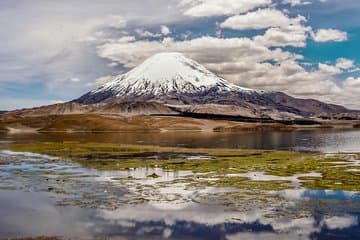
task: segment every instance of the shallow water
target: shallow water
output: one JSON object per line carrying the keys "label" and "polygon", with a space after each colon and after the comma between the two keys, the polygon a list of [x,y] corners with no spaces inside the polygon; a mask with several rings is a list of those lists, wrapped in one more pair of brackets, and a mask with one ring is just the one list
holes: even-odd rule
{"label": "shallow water", "polygon": [[60,133],[22,134],[4,135],[0,135],[0,141],[32,142],[35,141],[65,141],[104,142],[124,144],[143,144],[165,146],[188,147],[223,148],[273,149],[282,150],[311,151],[317,151],[333,153],[346,152],[360,152],[360,129],[341,130],[337,129],[312,129],[314,130],[291,131],[265,131],[251,132],[253,131],[229,133],[182,132],[150,133],[70,133],[72,134]]}
{"label": "shallow water", "polygon": [[[208,239],[221,240],[244,239],[360,239],[360,192],[338,190],[334,191],[306,189],[302,184],[305,179],[323,178],[320,172],[308,172],[285,177],[267,174],[260,171],[250,171],[246,173],[237,173],[220,176],[213,173],[201,174],[190,171],[174,171],[157,168],[140,168],[117,171],[101,171],[85,167],[75,162],[39,154],[25,153],[17,153],[0,149],[0,239],[43,236],[56,236],[73,239],[147,239]],[[314,130],[314,131],[243,133],[168,133],[156,134],[144,133],[50,134],[6,135],[0,136],[0,148],[5,149],[9,142],[66,141],[102,142],[172,146],[227,148],[287,149],[307,151],[319,151],[344,154],[329,154],[328,157],[342,157],[343,161],[328,163],[346,167],[349,172],[354,173],[359,170],[360,162],[356,155],[343,153],[350,152],[360,152],[360,130]],[[215,187],[197,184],[203,182],[214,182],[224,178],[244,178],[250,181],[265,182],[285,181],[290,183],[288,190],[256,190]],[[194,161],[199,158],[208,159],[205,155],[185,155],[184,158]],[[176,155],[162,156],[167,158],[180,157]]]}
{"label": "shallow water", "polygon": [[[94,209],[88,209],[76,207],[57,207],[49,196],[49,194],[29,193],[9,191],[0,191],[0,213],[4,216],[0,220],[0,233],[2,237],[36,236],[40,233],[49,236],[60,236],[82,238],[94,238],[108,235],[109,239],[121,236],[126,239],[252,239],[355,239],[360,234],[358,212],[350,214],[343,212],[339,212],[335,215],[327,216],[325,212],[316,212],[316,203],[313,208],[315,214],[292,219],[285,217],[264,217],[265,210],[256,210],[240,213],[215,206],[201,206],[193,204],[178,210],[164,210],[145,204],[134,206],[127,205],[117,210],[113,211]],[[327,202],[323,202],[323,206],[327,206]]]}
{"label": "shallow water", "polygon": [[[357,192],[308,190],[301,187],[299,177],[322,177],[316,173],[296,175],[287,179],[295,183],[294,189],[278,191],[257,192],[253,195],[240,189],[205,187],[198,187],[192,184],[194,179],[199,182],[204,177],[200,174],[195,174],[190,171],[171,171],[155,168],[142,168],[123,171],[100,171],[85,168],[71,161],[65,161],[43,155],[0,151],[0,238],[47,236],[59,236],[76,239],[91,239],[105,237],[112,239],[241,239],[353,239],[360,237],[360,196]],[[262,181],[285,180],[281,176],[272,176],[257,172],[249,172],[243,176]]]}

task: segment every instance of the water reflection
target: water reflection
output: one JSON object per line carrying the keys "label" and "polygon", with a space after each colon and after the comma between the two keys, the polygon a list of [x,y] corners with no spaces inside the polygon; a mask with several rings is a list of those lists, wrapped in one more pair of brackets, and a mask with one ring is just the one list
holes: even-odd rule
{"label": "water reflection", "polygon": [[60,236],[76,239],[80,238],[89,239],[106,236],[110,239],[121,236],[121,239],[212,239],[216,240],[229,239],[327,239],[356,239],[360,236],[359,219],[359,211],[356,216],[344,213],[335,213],[339,215],[320,214],[294,218],[285,217],[280,215],[266,216],[261,209],[248,212],[239,212],[218,206],[202,206],[194,204],[180,210],[161,210],[145,204],[135,206],[127,205],[115,211],[102,210],[74,207],[57,207],[49,194],[41,193],[28,193],[13,191],[0,191],[0,237],[6,237],[37,236],[41,235],[52,236]]}
{"label": "water reflection", "polygon": [[[41,236],[61,236],[74,239],[92,239],[102,237],[109,239],[212,239],[216,240],[251,239],[360,239],[360,196],[358,192],[342,191],[308,190],[302,187],[302,178],[321,178],[323,174],[312,172],[286,177],[268,175],[263,172],[253,172],[231,175],[226,177],[245,177],[255,181],[290,181],[294,188],[280,191],[255,191],[250,194],[244,192],[240,189],[197,186],[190,180],[203,181],[210,181],[215,179],[188,171],[168,171],[157,168],[130,169],[125,171],[100,171],[89,169],[70,161],[64,161],[46,155],[0,151],[0,238]],[[246,148],[319,150],[329,152],[359,151],[360,131],[318,130],[316,131],[244,133],[230,134],[181,133],[147,134],[143,133],[93,134],[47,134],[2,136],[3,140],[0,145],[5,146],[10,141],[24,142],[41,141],[96,141],[138,144],[153,144],[169,146]],[[348,161],[340,164],[352,171],[360,164],[355,155],[349,155]],[[262,198],[266,201],[253,201]]]}
{"label": "water reflection", "polygon": [[271,149],[309,151],[318,151],[335,153],[342,152],[360,152],[360,129],[345,130],[329,129],[316,129],[318,130],[294,131],[285,132],[281,131],[250,132],[226,133],[185,132],[146,133],[73,133],[69,134],[63,133],[52,133],[9,135],[0,134],[0,138],[4,141],[28,142],[39,141],[78,141],[89,142],[93,141],[98,142],[107,142],[123,144],[145,144],[165,146],[199,147],[216,148],[239,148],[262,149]]}
{"label": "water reflection", "polygon": [[[337,191],[318,191],[301,188],[267,192],[257,191],[245,198],[241,189],[227,188],[197,187],[188,182],[188,178],[202,179],[203,176],[187,171],[172,172],[156,168],[130,169],[126,171],[99,171],[84,168],[76,163],[54,159],[45,155],[0,151],[0,238],[41,236],[59,236],[75,239],[97,239],[103,237],[110,239],[211,239],[215,240],[248,239],[326,239],[336,237],[336,239],[356,239],[360,237],[360,198],[357,192]],[[250,172],[246,177],[262,181],[270,181],[282,177]],[[219,201],[223,197],[230,197],[233,193],[236,204]],[[303,175],[283,178],[299,184]],[[266,201],[253,201],[252,195],[256,198],[265,197]],[[305,176],[322,177],[316,173],[310,173]],[[6,190],[6,186],[13,186],[13,191]],[[217,200],[213,202],[210,196],[214,196]],[[158,177],[151,177],[154,173]]]}
{"label": "water reflection", "polygon": [[274,192],[276,194],[290,200],[302,200],[319,199],[328,200],[349,201],[360,201],[360,194],[357,192],[338,190],[310,190],[302,188],[298,189],[291,189],[282,191]]}

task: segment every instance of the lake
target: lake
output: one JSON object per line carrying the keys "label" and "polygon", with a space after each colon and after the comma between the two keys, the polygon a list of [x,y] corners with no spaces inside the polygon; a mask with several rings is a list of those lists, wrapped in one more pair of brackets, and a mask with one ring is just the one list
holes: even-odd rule
{"label": "lake", "polygon": [[[358,184],[360,177],[360,162],[358,155],[350,154],[360,152],[360,130],[341,130],[319,129],[289,132],[271,131],[265,132],[217,133],[182,132],[150,133],[53,133],[9,135],[0,135],[0,239],[48,236],[69,239],[206,239],[212,240],[253,239],[360,239],[360,196],[358,190],[359,186],[351,186],[351,183]],[[338,155],[328,153],[319,166],[313,169],[302,165],[296,165],[296,174],[275,174],[283,167],[273,165],[274,157],[266,168],[256,163],[248,165],[229,166],[230,172],[202,172],[179,168],[169,169],[158,166],[117,169],[99,167],[64,157],[54,157],[42,154],[8,151],[8,145],[14,143],[24,144],[63,141],[95,142],[102,143],[155,145],[168,147],[254,149],[291,150],[306,152],[343,153]],[[186,155],[186,161],[216,161],[209,155]],[[123,160],[117,160],[116,166],[121,165]],[[246,182],[253,185],[247,187]],[[340,177],[334,177],[338,172]]]}
{"label": "lake", "polygon": [[291,131],[274,131],[254,132],[250,131],[231,133],[188,132],[143,133],[73,133],[69,134],[63,133],[20,134],[6,135],[0,135],[2,141],[30,142],[35,141],[62,141],[105,142],[123,144],[143,144],[165,146],[171,146],[197,148],[238,148],[257,149],[280,150],[312,151],[329,152],[360,152],[360,129],[351,129],[347,130],[333,129],[311,129],[313,130]]}

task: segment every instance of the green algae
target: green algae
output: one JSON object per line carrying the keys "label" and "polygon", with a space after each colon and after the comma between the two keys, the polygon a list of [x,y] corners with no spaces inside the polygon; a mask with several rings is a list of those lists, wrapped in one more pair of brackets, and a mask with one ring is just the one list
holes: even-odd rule
{"label": "green algae", "polygon": [[263,172],[267,175],[282,177],[290,177],[297,174],[318,173],[323,177],[301,177],[301,187],[317,190],[337,190],[360,191],[360,172],[348,172],[349,166],[343,166],[337,162],[352,163],[343,156],[330,156],[320,153],[303,153],[287,151],[269,151],[226,149],[201,149],[181,148],[138,145],[122,145],[103,143],[60,142],[43,142],[45,143],[21,144],[10,145],[10,150],[22,152],[28,152],[51,155],[75,161],[86,167],[101,170],[123,170],[141,168],[159,168],[171,171],[191,171],[196,174],[202,174],[200,179],[188,179],[189,183],[206,186],[221,187],[234,187],[239,189],[260,190],[281,190],[295,188],[290,181],[275,180],[267,181],[254,181],[244,177],[227,177],[228,174],[239,174],[251,172]]}

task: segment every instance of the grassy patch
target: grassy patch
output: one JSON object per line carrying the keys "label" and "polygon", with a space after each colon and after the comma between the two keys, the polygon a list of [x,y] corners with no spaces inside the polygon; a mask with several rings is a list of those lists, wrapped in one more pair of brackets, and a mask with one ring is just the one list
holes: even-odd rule
{"label": "grassy patch", "polygon": [[[309,177],[300,179],[302,186],[313,189],[360,191],[360,173],[347,171],[348,167],[336,165],[336,162],[347,160],[334,157],[328,158],[324,154],[316,153],[304,153],[281,151],[268,151],[225,149],[197,149],[134,145],[121,145],[100,143],[61,142],[63,143],[47,142],[49,143],[17,144],[10,146],[12,151],[29,152],[46,154],[76,161],[86,167],[101,170],[123,170],[135,168],[160,168],[172,171],[189,171],[204,174],[203,180],[198,182],[205,185],[219,187],[235,187],[243,189],[274,190],[292,188],[292,183],[288,181],[252,181],[243,177],[227,177],[226,174],[238,174],[250,172],[264,172],[268,175],[283,177],[290,177],[296,174],[321,173],[323,177],[319,178]],[[194,154],[195,158],[187,159]]]}

